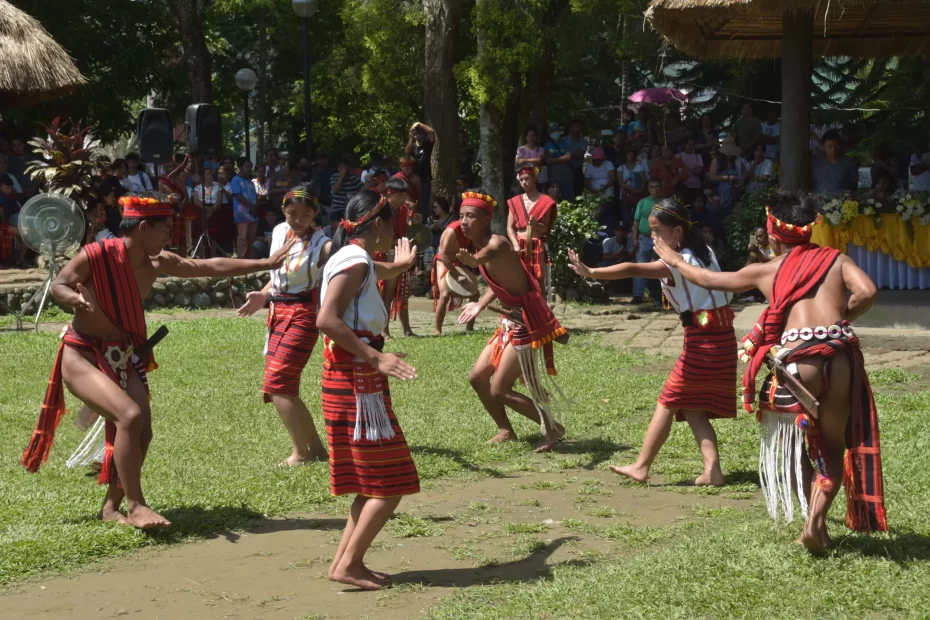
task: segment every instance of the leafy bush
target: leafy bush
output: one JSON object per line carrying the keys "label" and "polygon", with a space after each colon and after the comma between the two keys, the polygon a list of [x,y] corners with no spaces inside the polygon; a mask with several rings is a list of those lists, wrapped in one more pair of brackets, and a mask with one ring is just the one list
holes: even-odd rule
{"label": "leafy bush", "polygon": [[601,202],[599,194],[586,193],[572,201],[563,201],[558,206],[558,216],[549,241],[549,248],[552,265],[552,281],[554,287],[567,287],[579,279],[569,267],[568,248],[581,253],[585,244],[603,227],[594,219]]}

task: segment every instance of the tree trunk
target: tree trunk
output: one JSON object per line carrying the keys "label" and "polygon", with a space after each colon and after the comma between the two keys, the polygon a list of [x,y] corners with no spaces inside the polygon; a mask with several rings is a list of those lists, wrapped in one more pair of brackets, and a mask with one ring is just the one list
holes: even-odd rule
{"label": "tree trunk", "polygon": [[432,154],[432,195],[442,195],[451,199],[454,195],[459,166],[458,133],[459,126],[456,82],[453,74],[455,33],[460,20],[462,0],[424,0],[425,27],[424,122],[436,131],[436,140]]}
{"label": "tree trunk", "polygon": [[257,143],[257,157],[264,157],[266,150],[267,104],[267,91],[266,93],[268,54],[266,18],[266,10],[260,6],[257,17],[258,37],[258,58],[257,75],[258,79],[256,91]]}
{"label": "tree trunk", "polygon": [[500,135],[501,175],[504,182],[504,199],[509,197],[511,188],[514,183],[514,164],[520,131],[519,126],[522,85],[522,75],[515,69],[512,73],[513,83],[507,99],[507,106],[503,114]]}
{"label": "tree trunk", "polygon": [[538,140],[542,144],[546,142],[548,116],[547,112],[552,88],[551,84],[554,73],[555,37],[546,37],[543,41],[543,50],[533,70],[530,90],[525,94],[529,98],[528,105],[528,116],[529,122],[528,126],[536,130]]}
{"label": "tree trunk", "polygon": [[[631,61],[627,58],[621,62],[621,105],[625,107],[631,94]],[[629,19],[623,16],[622,21],[622,38],[627,39],[629,32]]]}
{"label": "tree trunk", "polygon": [[489,103],[481,103],[479,113],[480,149],[481,156],[480,160],[482,180],[482,190],[496,199],[498,204],[493,223],[495,231],[500,231],[504,229],[506,221],[506,210],[505,205],[507,194],[502,166],[501,135],[500,129],[502,113]]}
{"label": "tree trunk", "polygon": [[212,65],[210,53],[206,45],[203,27],[203,17],[205,5],[205,0],[163,0],[177,23],[185,63],[191,88],[191,103],[213,103],[212,80]]}

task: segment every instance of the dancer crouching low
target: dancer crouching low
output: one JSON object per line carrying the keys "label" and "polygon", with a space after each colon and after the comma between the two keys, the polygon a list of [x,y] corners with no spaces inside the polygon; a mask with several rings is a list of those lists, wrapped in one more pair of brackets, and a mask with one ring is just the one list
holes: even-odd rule
{"label": "dancer crouching low", "polygon": [[366,552],[404,496],[419,492],[419,478],[403,433],[393,413],[387,378],[410,380],[417,376],[414,368],[402,360],[404,353],[382,353],[384,341],[381,334],[387,322],[387,312],[378,291],[377,281],[391,279],[413,266],[417,254],[405,238],[396,244],[393,263],[373,263],[372,254],[390,250],[393,242],[395,213],[387,199],[370,190],[363,190],[349,201],[344,219],[334,236],[331,256],[324,270],[321,286],[321,306],[316,325],[324,335],[324,354],[322,402],[330,454],[331,489],[332,495],[357,494],[350,510],[346,527],[328,574],[330,580],[370,590],[381,589],[391,582],[386,575],[368,570],[363,561]]}
{"label": "dancer crouching low", "polygon": [[713,252],[704,242],[698,229],[691,226],[688,208],[670,198],[655,204],[648,217],[654,239],[663,239],[681,257],[674,265],[660,259],[647,263],[628,263],[593,269],[584,265],[574,251],[569,251],[572,269],[580,276],[606,280],[614,280],[632,277],[660,279],[665,296],[680,316],[684,330],[684,347],[663,388],[637,460],[633,464],[621,467],[611,466],[611,471],[639,482],[647,480],[652,463],[668,437],[674,420],[688,421],[704,460],[704,472],[693,481],[697,485],[724,485],[724,477],[720,467],[716,433],[709,419],[737,417],[733,389],[736,379],[737,348],[733,324],[734,313],[729,306],[729,295],[691,284],[683,279],[677,268],[679,263],[697,265],[718,272],[720,268]]}
{"label": "dancer crouching low", "polygon": [[320,275],[330,253],[330,240],[313,224],[318,211],[317,199],[304,187],[299,185],[285,194],[282,207],[286,221],[274,228],[270,252],[274,253],[288,242],[293,244],[282,266],[271,272],[271,278],[262,291],[249,293],[246,302],[238,311],[239,316],[249,316],[262,309],[270,298],[265,349],[266,358],[262,388],[264,403],[272,402],[292,440],[292,454],[280,465],[292,466],[326,458],[326,454],[309,411],[300,397],[300,378],[319,336],[316,324]]}
{"label": "dancer crouching low", "polygon": [[[560,400],[565,399],[551,377],[555,375],[552,341],[567,342],[568,335],[544,300],[537,280],[506,237],[492,234],[490,224],[496,202],[490,196],[474,192],[465,192],[461,208],[461,230],[471,243],[474,254],[463,250],[458,253],[458,261],[467,267],[478,268],[489,287],[480,300],[466,305],[457,321],[462,325],[471,322],[497,298],[508,312],[502,318],[500,327],[480,355],[469,375],[469,380],[484,406],[498,426],[500,432],[488,442],[497,443],[516,439],[516,434],[507,416],[505,407],[509,407],[529,419],[540,424],[543,436],[534,448],[536,452],[549,451],[564,435],[564,428],[559,421]],[[522,378],[526,384],[529,397],[514,390],[515,381]],[[543,376],[549,379],[547,387],[543,385]]]}

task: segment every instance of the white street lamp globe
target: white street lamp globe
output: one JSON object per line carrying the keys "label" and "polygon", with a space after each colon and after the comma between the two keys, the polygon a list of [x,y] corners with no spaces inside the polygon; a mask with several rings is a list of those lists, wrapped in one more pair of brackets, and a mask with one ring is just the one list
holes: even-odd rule
{"label": "white street lamp globe", "polygon": [[317,12],[319,8],[320,0],[292,0],[292,7],[297,16],[303,18],[308,18]]}
{"label": "white street lamp globe", "polygon": [[256,87],[258,80],[256,73],[251,68],[242,68],[235,75],[235,82],[238,88],[244,91],[248,92],[252,90]]}

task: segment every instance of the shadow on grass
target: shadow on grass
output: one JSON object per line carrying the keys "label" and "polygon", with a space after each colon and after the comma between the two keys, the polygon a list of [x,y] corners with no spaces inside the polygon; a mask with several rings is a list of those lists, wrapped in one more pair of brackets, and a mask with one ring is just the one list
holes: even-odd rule
{"label": "shadow on grass", "polygon": [[554,540],[543,548],[518,561],[496,564],[475,568],[458,568],[427,570],[413,570],[392,574],[392,580],[395,584],[406,583],[419,583],[427,586],[450,587],[464,587],[476,585],[486,585],[504,582],[527,582],[541,579],[546,580],[550,579],[553,566],[585,565],[590,562],[582,560],[572,560],[554,565],[549,565],[545,562],[563,544],[578,540],[578,537],[563,537]]}
{"label": "shadow on grass", "polygon": [[186,538],[223,538],[235,544],[241,536],[241,532],[246,531],[252,534],[261,534],[297,530],[311,530],[340,531],[344,529],[346,522],[345,518],[267,518],[262,514],[244,506],[222,506],[207,508],[197,505],[178,508],[170,508],[159,513],[173,523],[172,527],[167,531],[150,530],[146,532],[159,541],[165,543],[178,542]]}
{"label": "shadow on grass", "polygon": [[465,457],[462,452],[445,448],[439,448],[427,446],[411,446],[410,448],[412,455],[425,455],[442,457],[453,461],[464,471],[469,471],[485,475],[496,478],[504,478],[508,476],[499,470],[492,467],[486,467],[478,465]]}
{"label": "shadow on grass", "polygon": [[892,530],[888,538],[854,534],[834,537],[834,552],[830,555],[835,558],[850,555],[860,555],[868,557],[879,557],[888,559],[902,566],[913,562],[930,560],[930,536],[913,532],[903,533],[896,533]]}
{"label": "shadow on grass", "polygon": [[621,444],[602,438],[590,438],[586,439],[572,439],[561,442],[553,449],[553,453],[560,454],[592,454],[592,459],[581,467],[586,470],[593,470],[600,464],[610,459],[618,452],[626,452],[631,450],[632,446]]}

